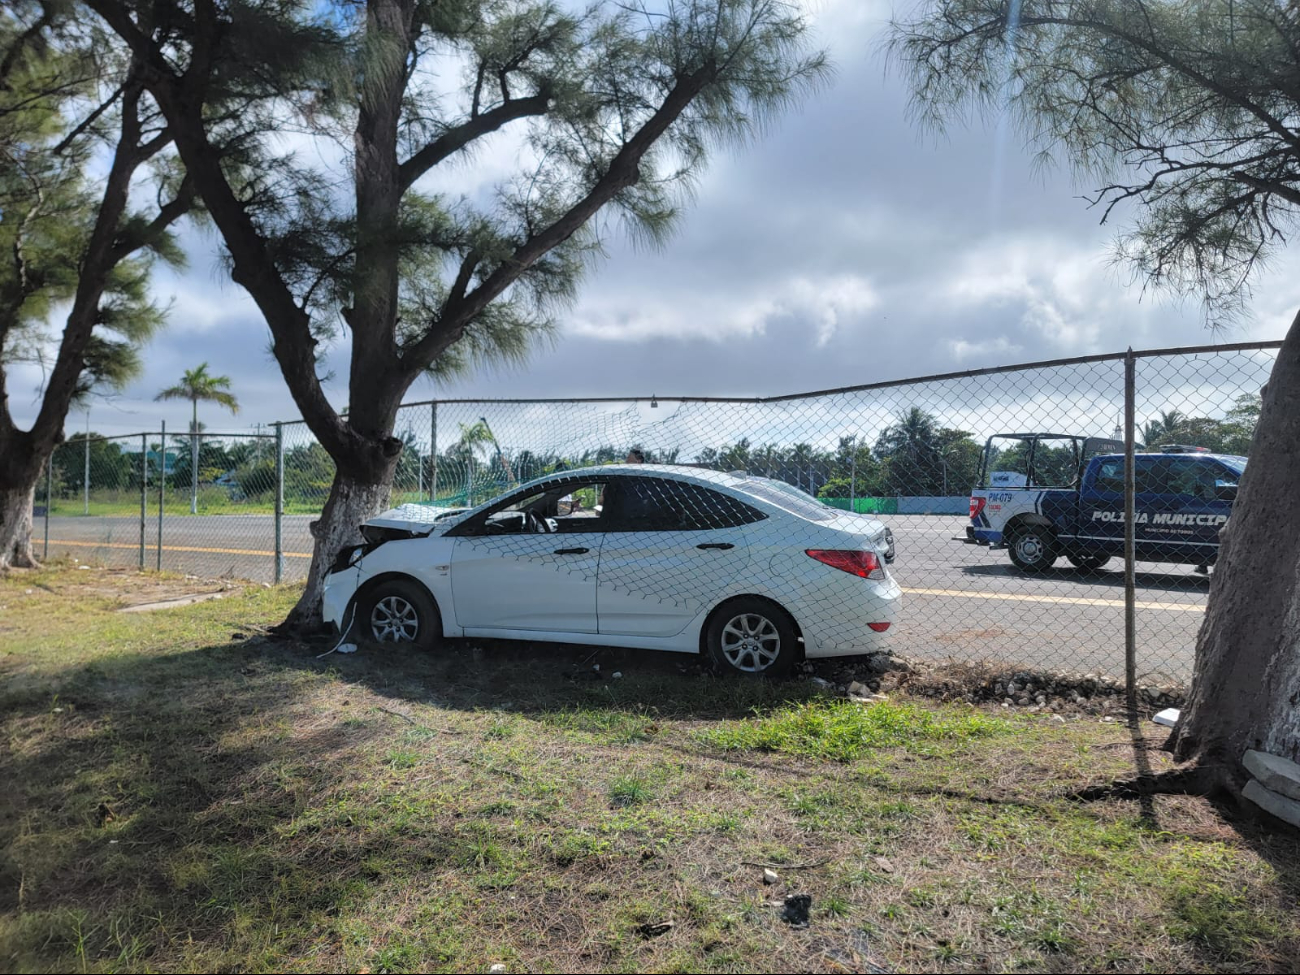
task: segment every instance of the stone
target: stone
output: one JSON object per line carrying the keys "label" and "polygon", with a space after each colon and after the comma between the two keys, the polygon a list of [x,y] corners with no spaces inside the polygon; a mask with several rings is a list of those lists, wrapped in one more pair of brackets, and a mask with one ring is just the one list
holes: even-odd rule
{"label": "stone", "polygon": [[820,677],[811,677],[811,683],[822,689],[829,689],[833,687],[830,681],[828,681]]}
{"label": "stone", "polygon": [[1056,715],[1052,715],[1052,720],[1059,723],[1064,724],[1066,723],[1066,719],[1058,714]]}
{"label": "stone", "polygon": [[611,675],[611,678],[615,680],[622,679],[623,676],[621,672],[617,671]]}
{"label": "stone", "polygon": [[769,868],[765,868],[763,871],[763,881],[765,885],[773,885],[779,882],[779,875],[773,870]]}
{"label": "stone", "polygon": [[1245,767],[1263,787],[1275,793],[1293,800],[1300,801],[1300,765],[1281,757],[1258,751],[1248,750],[1244,756],[1243,762]]}
{"label": "stone", "polygon": [[505,964],[498,963],[492,965],[489,969],[489,973],[505,973],[509,970]]}
{"label": "stone", "polygon": [[1243,796],[1265,812],[1300,829],[1300,801],[1284,796],[1265,788],[1256,780],[1252,780],[1243,791]]}
{"label": "stone", "polygon": [[891,861],[884,857],[878,856],[873,858],[873,863],[882,873],[893,873],[895,868]]}
{"label": "stone", "polygon": [[852,681],[848,686],[847,693],[852,697],[858,697],[863,698],[868,697],[871,693],[870,688],[858,681]]}

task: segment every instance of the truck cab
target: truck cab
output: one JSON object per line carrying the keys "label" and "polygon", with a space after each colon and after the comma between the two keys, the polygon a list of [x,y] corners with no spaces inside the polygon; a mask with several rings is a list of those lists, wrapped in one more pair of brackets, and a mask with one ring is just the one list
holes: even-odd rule
{"label": "truck cab", "polygon": [[[1124,459],[1121,442],[1057,434],[1010,434],[991,437],[985,448],[980,477],[970,499],[970,519],[965,542],[1007,550],[1013,563],[1026,572],[1049,569],[1062,554],[1079,569],[1096,570],[1124,552]],[[1182,446],[1135,454],[1136,550],[1138,560],[1190,564],[1207,567],[1217,559],[1219,531],[1226,522],[1247,459]]]}

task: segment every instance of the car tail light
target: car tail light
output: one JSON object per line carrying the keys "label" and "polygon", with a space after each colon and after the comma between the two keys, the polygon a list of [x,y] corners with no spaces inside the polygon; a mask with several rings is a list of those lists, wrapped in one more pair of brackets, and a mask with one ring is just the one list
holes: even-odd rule
{"label": "car tail light", "polygon": [[890,625],[890,622],[872,622],[868,624],[869,628],[877,632],[883,632],[889,629]]}
{"label": "car tail light", "polygon": [[986,497],[972,496],[969,499],[969,516],[972,521],[980,515],[987,503]]}
{"label": "car tail light", "polygon": [[816,560],[839,570],[864,578],[883,581],[887,576],[883,565],[879,557],[873,550],[833,550],[807,549],[806,554]]}

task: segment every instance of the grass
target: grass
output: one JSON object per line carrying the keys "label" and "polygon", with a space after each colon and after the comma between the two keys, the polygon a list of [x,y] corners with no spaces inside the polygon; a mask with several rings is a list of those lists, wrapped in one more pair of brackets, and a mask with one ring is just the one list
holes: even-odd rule
{"label": "grass", "polygon": [[849,762],[882,748],[907,747],[921,754],[934,754],[937,745],[950,752],[978,738],[1010,733],[1016,729],[1014,723],[969,712],[939,711],[906,704],[880,703],[865,707],[844,700],[818,700],[721,726],[701,734],[702,740],[727,750],[750,749],[814,758]]}
{"label": "grass", "polygon": [[[1160,796],[1147,811],[1132,803],[1079,804],[1062,797],[1077,786],[1132,772],[1132,746],[1123,728],[897,700],[864,708],[822,698],[811,685],[720,681],[679,669],[682,659],[601,652],[602,672],[623,671],[621,681],[590,678],[591,650],[451,646],[434,655],[371,651],[317,659],[324,648],[266,642],[258,630],[282,617],[298,594],[292,587],[233,589],[223,599],[147,615],[115,612],[175,579],[57,568],[0,578],[0,969],[22,971],[484,971],[498,962],[511,971],[842,972],[877,966],[908,972],[1283,972],[1300,956],[1300,842],[1230,822],[1202,799]],[[812,895],[811,928],[788,928],[774,904],[792,892]],[[762,885],[762,864],[779,873],[776,887]]]}

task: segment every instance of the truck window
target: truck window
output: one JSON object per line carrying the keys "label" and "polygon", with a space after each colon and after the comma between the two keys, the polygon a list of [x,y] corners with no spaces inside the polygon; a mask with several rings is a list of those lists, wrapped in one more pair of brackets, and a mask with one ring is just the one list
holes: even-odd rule
{"label": "truck window", "polygon": [[1071,488],[1077,486],[1078,471],[1080,466],[1078,444],[1077,440],[1051,439],[1045,438],[1038,441],[1034,446],[1032,457],[1032,486],[1047,488]]}
{"label": "truck window", "polygon": [[1103,461],[1100,463],[1096,474],[1094,485],[1095,490],[1107,492],[1124,493],[1124,461],[1116,459]]}
{"label": "truck window", "polygon": [[1161,458],[1155,458],[1151,461],[1145,487],[1139,486],[1139,491],[1199,498],[1203,500],[1213,500],[1215,496],[1215,467],[1195,458],[1173,456]]}

